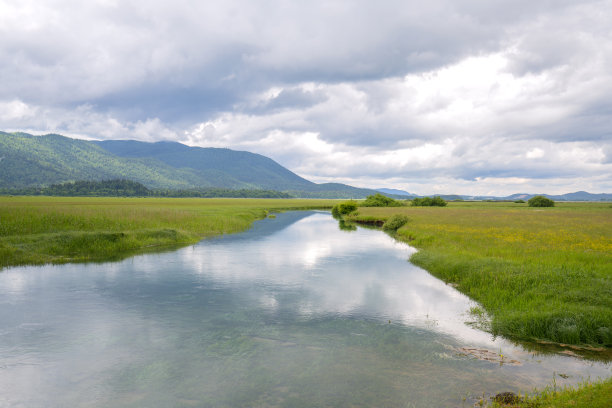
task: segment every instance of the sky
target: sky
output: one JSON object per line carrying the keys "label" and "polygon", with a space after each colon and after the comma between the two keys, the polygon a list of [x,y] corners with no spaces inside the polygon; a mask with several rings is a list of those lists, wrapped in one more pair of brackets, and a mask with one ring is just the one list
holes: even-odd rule
{"label": "sky", "polygon": [[612,192],[612,0],[596,1],[534,0],[322,1],[289,1],[89,0],[0,0],[0,130],[39,134],[58,133],[75,138],[98,139],[172,140],[194,146],[231,148],[263,154],[300,175],[315,182],[339,182],[361,187],[402,189],[417,194],[505,195],[515,193],[561,194],[581,190],[597,193]]}

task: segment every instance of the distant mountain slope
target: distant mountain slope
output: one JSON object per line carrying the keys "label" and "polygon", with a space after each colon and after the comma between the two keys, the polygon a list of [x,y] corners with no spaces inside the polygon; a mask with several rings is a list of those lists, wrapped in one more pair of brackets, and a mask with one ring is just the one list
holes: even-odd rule
{"label": "distant mountain slope", "polygon": [[388,188],[378,188],[377,191],[384,194],[388,194],[398,196],[406,196],[406,198],[411,197],[417,197],[417,195],[403,190]]}
{"label": "distant mountain slope", "polygon": [[176,169],[154,159],[131,159],[118,157],[89,141],[71,139],[58,135],[34,136],[23,133],[10,133],[0,132],[0,157],[4,157],[0,164],[0,187],[23,187],[47,185],[78,180],[98,180],[122,178],[139,182],[151,187],[164,188],[187,188],[197,185],[205,186],[210,184],[195,172],[191,170]]}
{"label": "distant mountain slope", "polygon": [[288,191],[296,197],[363,198],[376,191],[335,183],[315,184],[288,170],[271,159],[261,155],[248,152],[226,149],[191,147],[175,142],[148,143],[136,141],[84,141],[53,134],[42,136],[35,136],[24,133],[12,133],[0,132],[0,188],[14,188],[35,187],[77,181],[97,181],[115,179],[125,179],[135,181],[153,189],[197,189],[208,188],[253,189]]}
{"label": "distant mountain slope", "polygon": [[459,197],[466,200],[482,200],[505,201],[509,201],[522,200],[526,201],[531,198],[538,195],[542,195],[557,201],[612,201],[612,194],[608,194],[604,193],[600,194],[594,194],[583,191],[559,195],[554,195],[542,193],[537,194],[527,193],[518,193],[503,197],[491,196],[468,196],[464,195]]}
{"label": "distant mountain slope", "polygon": [[516,200],[521,199],[525,201],[537,195],[542,195],[552,199],[556,201],[612,201],[612,194],[594,194],[583,191],[577,191],[579,192],[568,193],[560,195],[552,195],[543,193],[537,194],[522,193],[514,194],[504,197],[491,197],[491,199],[500,200]]}
{"label": "distant mountain slope", "polygon": [[194,170],[208,180],[217,180],[213,183],[224,187],[233,186],[237,181],[254,188],[281,190],[293,189],[298,190],[315,188],[316,184],[305,179],[290,171],[269,158],[261,155],[244,151],[236,151],[228,149],[193,147],[174,142],[164,142],[150,143],[135,141],[110,140],[106,141],[93,142],[104,149],[120,157],[133,158],[146,158],[155,159],[177,169],[187,169]]}

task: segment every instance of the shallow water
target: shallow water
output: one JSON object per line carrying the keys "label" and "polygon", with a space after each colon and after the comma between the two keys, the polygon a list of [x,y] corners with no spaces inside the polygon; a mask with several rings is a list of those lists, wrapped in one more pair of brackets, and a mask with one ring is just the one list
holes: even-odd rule
{"label": "shallow water", "polygon": [[[537,355],[467,325],[469,308],[475,305],[468,298],[406,261],[414,250],[377,230],[342,231],[328,213],[290,212],[257,222],[248,232],[211,239],[173,252],[142,255],[115,263],[10,268],[0,273],[0,407],[237,407],[364,406],[390,407],[471,406],[476,396],[504,391],[526,391],[555,382],[562,385],[611,375],[610,364],[588,362],[565,355]],[[477,348],[494,361],[480,360],[461,347]]]}

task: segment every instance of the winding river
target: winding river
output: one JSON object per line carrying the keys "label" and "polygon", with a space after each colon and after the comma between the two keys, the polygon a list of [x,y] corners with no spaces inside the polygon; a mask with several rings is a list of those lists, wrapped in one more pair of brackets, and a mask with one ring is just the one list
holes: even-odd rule
{"label": "winding river", "polygon": [[369,407],[470,407],[479,396],[505,391],[524,392],[550,384],[564,385],[611,375],[610,364],[590,362],[566,355],[536,354],[465,323],[474,319],[468,312],[475,304],[462,294],[407,261],[414,249],[377,230],[343,231],[327,212],[288,212],[257,222],[247,232],[210,239],[176,251],[136,256],[120,262],[10,268],[0,272],[0,407],[9,407]]}

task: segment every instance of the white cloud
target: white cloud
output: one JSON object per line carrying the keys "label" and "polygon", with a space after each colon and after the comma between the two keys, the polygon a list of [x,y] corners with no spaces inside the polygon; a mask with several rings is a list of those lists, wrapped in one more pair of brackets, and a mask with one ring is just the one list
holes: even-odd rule
{"label": "white cloud", "polygon": [[[367,82],[316,85],[316,90],[327,97],[312,106],[268,113],[228,112],[211,121],[202,124],[189,134],[188,142],[205,146],[232,146],[270,155],[298,173],[320,181],[340,180],[372,187],[388,182],[390,176],[405,180],[417,177],[435,178],[442,177],[472,180],[484,185],[486,180],[495,180],[500,191],[516,187],[515,180],[566,178],[589,174],[593,176],[608,171],[600,140],[573,142],[541,130],[565,124],[572,126],[573,115],[582,107],[580,90],[585,84],[579,81],[563,85],[563,92],[556,94],[549,91],[560,87],[566,76],[557,77],[554,72],[542,72],[518,77],[508,72],[508,53],[502,52],[467,59],[456,64],[422,74]],[[260,100],[270,100],[282,91],[277,87],[262,92]],[[452,183],[441,183],[443,187],[452,189]],[[313,146],[326,146],[318,150]],[[610,86],[603,82],[600,87]]]}
{"label": "white cloud", "polygon": [[132,139],[146,141],[172,140],[178,138],[177,132],[168,127],[157,118],[148,118],[143,121],[130,122],[119,120],[110,114],[97,112],[93,106],[85,104],[72,109],[50,108],[39,106],[28,105],[20,101],[0,102],[0,120],[2,121],[4,130],[23,130],[35,134],[56,133],[78,138],[87,139]]}
{"label": "white cloud", "polygon": [[8,122],[16,120],[22,120],[31,118],[36,114],[36,110],[19,100],[14,100],[5,102],[0,101],[0,121],[4,122]]}
{"label": "white cloud", "polygon": [[542,149],[538,148],[533,148],[526,153],[526,158],[531,159],[536,159],[541,158],[544,156],[544,152]]}

